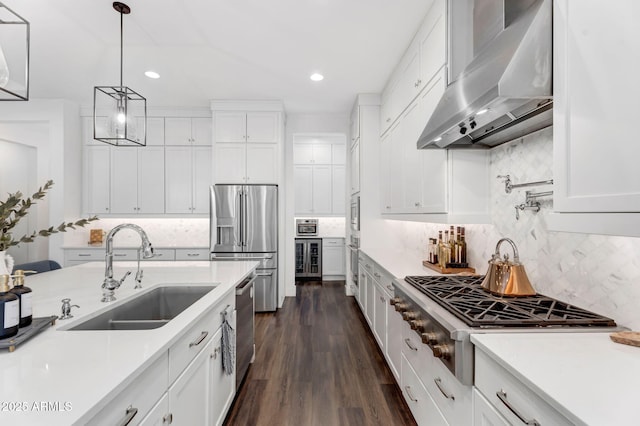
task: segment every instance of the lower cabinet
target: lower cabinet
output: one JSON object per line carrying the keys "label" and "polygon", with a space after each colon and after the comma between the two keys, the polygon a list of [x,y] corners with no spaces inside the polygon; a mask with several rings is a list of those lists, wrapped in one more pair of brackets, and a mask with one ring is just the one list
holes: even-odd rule
{"label": "lower cabinet", "polygon": [[438,426],[449,426],[443,416],[438,409],[433,400],[418,378],[416,373],[403,355],[402,358],[402,380],[401,387],[403,395],[416,421],[419,425]]}
{"label": "lower cabinet", "polygon": [[345,253],[344,238],[322,238],[322,270],[323,280],[344,280],[346,275],[345,258]]}
{"label": "lower cabinet", "polygon": [[473,421],[474,426],[509,426],[510,424],[497,410],[491,403],[487,401],[484,397],[478,390],[474,388],[473,393]]}

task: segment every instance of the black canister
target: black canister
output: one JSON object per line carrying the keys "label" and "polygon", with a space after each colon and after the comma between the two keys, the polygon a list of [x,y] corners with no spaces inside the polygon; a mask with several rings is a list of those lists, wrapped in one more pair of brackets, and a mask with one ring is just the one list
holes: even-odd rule
{"label": "black canister", "polygon": [[19,323],[19,297],[10,292],[9,282],[10,276],[8,275],[0,275],[0,339],[2,339],[14,336],[18,333]]}
{"label": "black canister", "polygon": [[24,286],[25,278],[25,273],[35,273],[35,271],[29,271],[18,270],[14,271],[13,288],[9,291],[19,297],[19,327],[26,327],[32,323],[32,290],[28,287]]}

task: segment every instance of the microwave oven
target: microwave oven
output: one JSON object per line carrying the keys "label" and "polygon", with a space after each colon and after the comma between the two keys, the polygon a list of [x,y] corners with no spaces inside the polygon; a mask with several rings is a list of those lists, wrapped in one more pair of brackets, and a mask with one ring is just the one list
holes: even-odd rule
{"label": "microwave oven", "polygon": [[351,197],[350,218],[350,223],[351,231],[356,234],[360,231],[360,195],[356,195]]}
{"label": "microwave oven", "polygon": [[296,219],[296,236],[318,236],[318,219]]}

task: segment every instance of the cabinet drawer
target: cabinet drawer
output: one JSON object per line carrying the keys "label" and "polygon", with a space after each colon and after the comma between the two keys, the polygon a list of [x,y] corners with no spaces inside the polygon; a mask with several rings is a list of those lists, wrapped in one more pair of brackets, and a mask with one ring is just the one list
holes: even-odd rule
{"label": "cabinet drawer", "polygon": [[65,261],[103,261],[105,258],[105,249],[66,249],[65,252]]}
{"label": "cabinet drawer", "polygon": [[322,242],[323,246],[343,246],[344,244],[344,239],[340,238],[322,238]]}
{"label": "cabinet drawer", "polygon": [[374,277],[378,282],[389,298],[394,296],[393,282],[395,277],[389,273],[383,268],[376,263],[374,266],[374,274],[373,272]]}
{"label": "cabinet drawer", "polygon": [[231,292],[205,314],[194,326],[189,328],[189,331],[169,349],[169,383],[173,383],[175,380],[195,357],[207,344],[222,324],[223,317],[221,315],[227,308],[231,314],[235,308],[235,293]]}
{"label": "cabinet drawer", "polygon": [[475,349],[475,385],[487,400],[512,424],[522,424],[523,422],[518,415],[525,421],[535,420],[542,425],[571,425],[572,423],[556,410],[481,350]]}
{"label": "cabinet drawer", "polygon": [[167,367],[168,361],[168,356],[166,352],[149,367],[139,375],[104,408],[86,424],[91,425],[103,425],[126,424],[122,421],[127,417],[127,410],[131,407],[138,410],[130,424],[136,424],[141,421],[159,399],[168,387]]}
{"label": "cabinet drawer", "polygon": [[418,378],[414,370],[403,354],[402,359],[402,393],[416,421],[419,425],[438,426],[448,426],[446,421],[427,391]]}
{"label": "cabinet drawer", "polygon": [[154,257],[153,257],[149,259],[143,259],[146,261],[174,261],[175,259],[175,250],[171,249],[154,249]]}
{"label": "cabinet drawer", "polygon": [[[422,343],[420,336],[410,328],[409,323],[402,321],[402,337],[401,350],[407,360],[417,372],[424,372],[430,369],[432,361],[433,355],[432,351],[428,345]],[[400,316],[398,312],[394,314]]]}
{"label": "cabinet drawer", "polygon": [[210,251],[207,247],[202,249],[175,249],[175,260],[178,261],[199,260],[204,261],[209,261]]}

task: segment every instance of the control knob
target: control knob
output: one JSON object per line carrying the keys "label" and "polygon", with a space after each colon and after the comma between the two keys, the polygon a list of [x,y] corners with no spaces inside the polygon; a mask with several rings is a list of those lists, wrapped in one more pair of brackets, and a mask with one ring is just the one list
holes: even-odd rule
{"label": "control knob", "polygon": [[414,311],[410,311],[408,310],[402,313],[402,319],[408,322],[414,320],[415,320],[419,317],[419,313]]}
{"label": "control knob", "polygon": [[410,328],[420,333],[422,333],[425,329],[428,323],[428,321],[426,320],[420,319],[417,319],[410,321]]}
{"label": "control knob", "polygon": [[399,297],[393,297],[395,298],[391,298],[389,303],[393,306],[401,302],[403,300]]}
{"label": "control knob", "polygon": [[439,344],[432,347],[432,350],[434,357],[445,359],[446,359],[450,358],[451,354],[451,350],[449,345],[445,344]]}
{"label": "control knob", "polygon": [[395,310],[399,312],[404,312],[408,310],[409,310],[410,306],[408,303],[396,303],[395,306]]}
{"label": "control knob", "polygon": [[432,332],[426,332],[421,334],[421,339],[423,344],[431,345],[435,345],[439,342],[438,341],[436,333]]}

